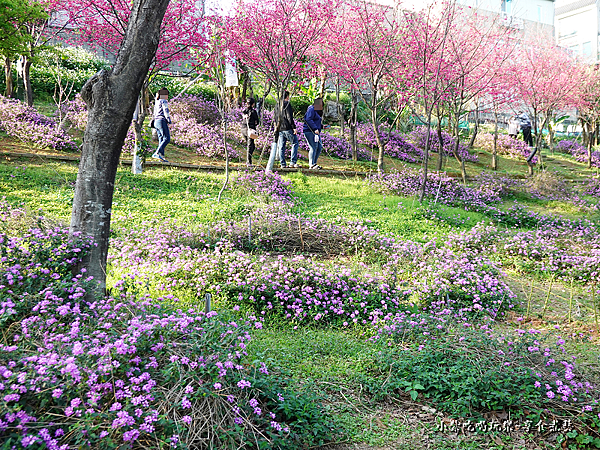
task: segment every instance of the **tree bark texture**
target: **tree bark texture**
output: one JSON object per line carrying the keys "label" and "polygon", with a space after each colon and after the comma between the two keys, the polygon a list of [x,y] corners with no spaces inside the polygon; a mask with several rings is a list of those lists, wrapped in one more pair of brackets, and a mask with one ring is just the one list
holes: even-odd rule
{"label": "tree bark texture", "polygon": [[82,261],[81,266],[87,268],[87,275],[93,276],[98,284],[96,293],[104,293],[106,285],[106,265],[109,242],[110,220],[115,178],[123,143],[130,125],[139,94],[158,46],[160,28],[169,0],[134,0],[125,36],[120,48],[114,68],[108,71],[102,70],[87,81],[82,90],[81,94],[88,107],[88,121],[84,136],[84,141],[76,184],[70,228],[70,234],[80,233],[94,238],[96,246]]}

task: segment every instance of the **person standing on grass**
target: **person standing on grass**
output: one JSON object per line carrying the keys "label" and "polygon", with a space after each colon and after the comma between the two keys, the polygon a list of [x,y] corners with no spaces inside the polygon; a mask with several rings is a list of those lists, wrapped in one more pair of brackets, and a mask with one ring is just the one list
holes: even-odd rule
{"label": "person standing on grass", "polygon": [[518,117],[514,116],[509,119],[508,128],[508,134],[511,138],[516,139],[518,134],[519,128],[519,122]]}
{"label": "person standing on grass", "polygon": [[531,131],[531,122],[528,116],[525,112],[519,112],[518,118],[520,123],[520,127],[523,133],[523,140],[527,143],[529,147],[533,147],[533,141]]}
{"label": "person standing on grass", "polygon": [[254,108],[255,104],[255,100],[252,98],[248,98],[247,103],[247,108],[242,111],[242,134],[245,138],[247,153],[247,159],[246,163],[248,166],[252,165],[252,156],[255,150],[255,139],[249,137],[250,135],[256,132],[257,127],[259,123],[259,118],[256,109]]}
{"label": "person standing on grass", "polygon": [[170,143],[170,134],[168,125],[171,124],[171,120],[168,105],[168,101],[169,93],[168,89],[163,87],[156,95],[153,118],[154,118],[154,127],[157,131],[159,144],[157,149],[152,156],[152,158],[158,159],[163,162],[169,162],[165,157],[165,147]]}
{"label": "person standing on grass", "polygon": [[317,161],[322,149],[321,132],[322,130],[323,98],[316,98],[311,106],[309,106],[304,117],[304,121],[303,132],[310,149],[308,157],[309,161],[309,168],[316,170],[322,169],[322,166],[317,165]]}
{"label": "person standing on grass", "polygon": [[284,96],[284,100],[282,112],[279,122],[278,150],[280,157],[281,168],[286,168],[285,154],[286,144],[287,140],[292,143],[291,160],[290,166],[296,168],[300,167],[297,163],[299,142],[295,122],[293,116],[293,109],[291,105],[289,92],[285,91]]}

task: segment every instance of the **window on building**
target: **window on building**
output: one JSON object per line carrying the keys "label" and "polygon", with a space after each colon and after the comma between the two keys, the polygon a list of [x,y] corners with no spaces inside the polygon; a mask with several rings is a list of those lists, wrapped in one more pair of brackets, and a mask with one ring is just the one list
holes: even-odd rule
{"label": "window on building", "polygon": [[579,53],[579,45],[575,45],[568,47],[568,50],[572,52],[573,55],[578,55]]}
{"label": "window on building", "polygon": [[537,8],[537,20],[538,22],[542,22],[542,6],[538,5]]}
{"label": "window on building", "polygon": [[558,24],[559,32],[559,39],[574,36],[577,34],[578,29],[580,25],[579,19],[579,15],[574,15],[559,20]]}
{"label": "window on building", "polygon": [[582,56],[585,57],[591,57],[592,55],[592,45],[591,41],[589,41],[582,44]]}

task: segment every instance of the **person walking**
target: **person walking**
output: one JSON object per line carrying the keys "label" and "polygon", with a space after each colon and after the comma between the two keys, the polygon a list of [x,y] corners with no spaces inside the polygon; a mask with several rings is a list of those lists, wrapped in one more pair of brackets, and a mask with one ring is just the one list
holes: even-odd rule
{"label": "person walking", "polygon": [[319,170],[323,168],[316,163],[322,150],[321,131],[322,131],[323,99],[319,97],[314,100],[313,105],[309,106],[304,117],[304,121],[303,132],[310,149],[308,157],[309,161],[309,168],[315,170]]}
{"label": "person walking", "polygon": [[248,166],[252,165],[252,156],[255,150],[256,129],[259,124],[259,118],[255,106],[255,100],[252,98],[248,98],[247,103],[247,107],[242,112],[242,134],[245,138],[247,153],[246,163]]}
{"label": "person walking", "polygon": [[297,164],[299,141],[297,136],[297,132],[293,115],[293,109],[290,102],[290,95],[288,91],[285,91],[284,96],[284,101],[282,111],[279,120],[279,132],[277,144],[280,160],[281,168],[286,168],[285,151],[287,141],[291,142],[292,146],[291,157],[291,167],[301,167]]}
{"label": "person walking", "polygon": [[533,147],[533,141],[531,131],[531,122],[528,116],[525,112],[519,112],[518,118],[520,123],[520,127],[523,133],[523,140],[527,143],[529,147]]}
{"label": "person walking", "polygon": [[159,143],[157,149],[152,156],[152,158],[158,159],[163,162],[169,162],[165,157],[165,147],[170,143],[170,134],[168,125],[171,124],[171,120],[168,105],[169,90],[163,87],[156,95],[153,118],[154,120],[154,127],[157,131],[158,139]]}
{"label": "person walking", "polygon": [[518,116],[514,116],[509,119],[508,128],[508,134],[511,138],[516,139],[519,131],[519,121],[517,117]]}

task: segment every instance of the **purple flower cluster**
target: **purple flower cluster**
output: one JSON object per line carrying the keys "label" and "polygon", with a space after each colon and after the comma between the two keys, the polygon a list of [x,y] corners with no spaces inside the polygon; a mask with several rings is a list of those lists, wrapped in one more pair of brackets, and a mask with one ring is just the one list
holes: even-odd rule
{"label": "purple flower cluster", "polygon": [[297,200],[294,196],[292,188],[292,183],[283,179],[279,174],[272,172],[268,173],[261,170],[256,171],[248,170],[239,174],[233,182],[235,189],[245,194],[257,195],[274,201],[286,204],[294,204]]}
{"label": "purple flower cluster", "polygon": [[[462,206],[467,205],[472,208],[476,206],[485,206],[491,203],[496,203],[500,201],[499,191],[487,189],[481,190],[465,186],[445,174],[429,173],[425,189],[425,196],[437,202],[452,206]],[[399,171],[383,174],[370,175],[365,182],[377,191],[402,196],[413,196],[420,192],[423,181],[422,172],[410,168],[406,168]]]}
{"label": "purple flower cluster", "polygon": [[[446,132],[442,130],[442,142],[440,146],[437,130],[431,128],[430,133],[430,148],[432,152],[439,153],[441,147],[443,150],[445,155],[452,156],[456,143],[456,139]],[[416,128],[410,135],[410,140],[419,148],[424,149],[425,147],[427,136],[427,128],[423,126]],[[468,148],[463,144],[459,142],[458,154],[465,162],[478,162],[478,156],[470,153],[469,154]]]}
{"label": "purple flower cluster", "polygon": [[[176,225],[148,223],[138,229],[130,231],[114,244],[110,260],[113,267],[136,275],[141,280],[147,280],[160,290],[179,289],[194,291],[201,296],[206,292],[211,292],[229,302],[243,304],[266,316],[278,316],[295,322],[334,323],[345,326],[355,323],[366,324],[384,320],[405,309],[410,301],[420,304],[428,304],[443,294],[470,311],[484,310],[493,315],[510,306],[513,295],[501,279],[501,271],[487,258],[474,253],[466,256],[465,251],[457,252],[447,245],[434,242],[422,244],[388,238],[362,224],[327,224],[323,221],[292,216],[287,212],[274,210],[269,216],[263,210],[256,215],[271,224],[272,232],[268,232],[259,218],[255,218],[253,236],[248,236],[248,223],[231,224],[223,222],[200,234],[193,234]],[[379,272],[364,267],[354,270],[341,265],[323,264],[302,256],[251,255],[239,252],[235,248],[246,249],[249,239],[259,240],[262,247],[276,247],[288,229],[303,233],[299,239],[312,240],[306,250],[310,251],[319,246],[344,242],[337,251],[348,254],[368,252],[383,263]]]}
{"label": "purple flower cluster", "polygon": [[[528,146],[524,141],[513,138],[505,134],[499,134],[497,140],[497,153],[500,155],[504,155],[515,159],[522,160],[527,158],[531,151]],[[479,133],[476,138],[475,145],[492,153],[494,144],[494,135],[490,133]],[[533,163],[537,162],[537,157],[534,157]]]}
{"label": "purple flower cluster", "polygon": [[[384,145],[384,152],[387,156],[411,163],[415,163],[421,161],[423,156],[423,150],[408,142],[407,137],[397,131],[393,130],[388,131],[380,124],[379,129],[380,138]],[[374,130],[371,124],[364,123],[359,125],[357,131],[357,137],[360,143],[370,148],[374,151],[377,151],[377,144]]]}
{"label": "purple flower cluster", "polygon": [[221,121],[221,116],[214,101],[195,96],[184,96],[170,103],[170,109],[173,122],[170,126],[172,142],[177,145],[193,149],[199,156],[211,158],[224,158],[226,144],[230,158],[237,158],[240,154],[228,141],[225,145]]}
{"label": "purple flower cluster", "polygon": [[44,148],[49,148],[61,151],[74,151],[78,148],[76,144],[68,133],[59,127],[55,121],[39,113],[32,107],[28,106],[20,100],[10,99],[0,96],[0,130],[8,134],[29,145]]}
{"label": "purple flower cluster", "polygon": [[[588,150],[581,144],[574,140],[563,140],[558,143],[556,147],[558,151],[572,155],[578,162],[583,163],[588,163]],[[596,167],[600,167],[600,151],[596,150],[592,150],[591,158],[592,162],[592,166]]]}

